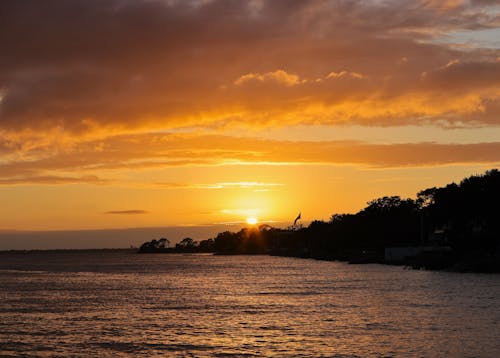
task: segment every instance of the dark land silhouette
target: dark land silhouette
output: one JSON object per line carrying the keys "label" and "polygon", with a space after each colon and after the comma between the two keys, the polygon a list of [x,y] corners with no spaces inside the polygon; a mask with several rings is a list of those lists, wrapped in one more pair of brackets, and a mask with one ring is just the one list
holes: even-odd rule
{"label": "dark land silhouette", "polygon": [[139,249],[140,253],[178,252],[212,252],[216,254],[264,254],[347,261],[351,263],[376,263],[401,264],[417,268],[478,272],[500,272],[500,173],[496,168],[485,173],[463,179],[459,184],[452,183],[440,188],[433,187],[420,191],[415,199],[403,199],[398,196],[383,197],[370,201],[365,208],[354,214],[333,214],[328,222],[316,220],[306,227],[293,225],[287,229],[274,228],[268,225],[246,228],[236,232],[222,231],[216,237],[198,242],[187,237],[171,249],[163,239],[146,242]]}

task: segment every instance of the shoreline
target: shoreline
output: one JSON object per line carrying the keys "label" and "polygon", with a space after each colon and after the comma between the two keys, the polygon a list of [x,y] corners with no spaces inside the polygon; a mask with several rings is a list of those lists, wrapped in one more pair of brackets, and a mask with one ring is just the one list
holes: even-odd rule
{"label": "shoreline", "polygon": [[468,257],[456,257],[453,253],[446,257],[435,257],[423,255],[422,256],[398,261],[388,261],[381,255],[374,252],[368,252],[362,251],[360,252],[342,253],[313,252],[276,250],[265,252],[221,251],[201,251],[170,248],[142,251],[137,251],[138,254],[188,254],[199,253],[212,254],[216,256],[266,255],[269,256],[299,258],[304,259],[311,259],[325,261],[334,261],[345,262],[352,265],[373,264],[379,264],[393,266],[400,266],[417,270],[423,270],[466,273],[500,273],[500,262],[499,258],[494,256],[486,257],[480,255]]}
{"label": "shoreline", "polygon": [[500,274],[500,260],[496,256],[486,257],[477,255],[475,256],[458,258],[454,257],[444,261],[436,261],[435,258],[427,258],[423,257],[397,261],[387,261],[380,255],[377,256],[372,253],[367,254],[362,252],[352,253],[337,253],[293,251],[288,251],[278,250],[266,252],[240,252],[218,251],[181,250],[174,248],[168,248],[153,250],[141,251],[136,248],[96,248],[92,249],[49,249],[1,250],[0,255],[12,254],[16,255],[33,254],[55,254],[62,253],[66,254],[87,253],[118,253],[141,254],[208,254],[216,256],[226,256],[261,255],[307,259],[344,262],[352,265],[375,264],[394,266],[399,266],[414,270],[421,270],[451,272],[462,273],[475,273]]}

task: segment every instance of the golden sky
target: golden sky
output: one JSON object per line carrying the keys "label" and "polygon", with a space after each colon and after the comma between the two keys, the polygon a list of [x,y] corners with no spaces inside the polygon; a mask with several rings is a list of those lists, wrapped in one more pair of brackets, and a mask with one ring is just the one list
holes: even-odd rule
{"label": "golden sky", "polygon": [[331,1],[261,0],[238,1],[194,0],[155,0],[5,1],[0,4],[0,230],[63,230],[217,224],[243,222],[248,216],[271,222],[291,222],[300,210],[304,220],[327,219],[334,213],[355,212],[372,199],[385,195],[414,196],[419,189],[441,185],[500,165],[500,4],[494,0]]}

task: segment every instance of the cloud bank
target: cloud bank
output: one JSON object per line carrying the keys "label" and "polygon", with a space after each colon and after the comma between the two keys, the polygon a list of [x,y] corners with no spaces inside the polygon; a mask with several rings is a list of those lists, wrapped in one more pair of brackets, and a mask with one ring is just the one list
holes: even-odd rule
{"label": "cloud bank", "polygon": [[[16,161],[0,163],[0,185],[29,184],[87,184],[112,185],[123,184],[123,173],[140,170],[168,168],[172,167],[238,165],[348,165],[352,164],[370,167],[414,167],[456,164],[468,164],[481,163],[493,165],[500,163],[500,142],[464,144],[445,144],[428,142],[416,143],[386,144],[346,141],[290,141],[210,135],[202,136],[189,134],[183,135],[161,134],[135,135],[118,136],[97,141],[90,141],[55,152],[50,148],[38,148],[32,152],[22,152]],[[267,189],[281,185],[277,183],[249,182],[185,183],[159,182],[153,181],[146,185],[168,189],[211,189],[240,188]]]}
{"label": "cloud bank", "polygon": [[[500,125],[500,47],[482,47],[461,39],[456,33],[468,33],[468,40],[478,31],[500,29],[500,9],[496,1],[477,0],[457,1],[321,1],[275,0],[232,1],[120,0],[17,1],[4,0],[0,5],[0,185],[23,184],[111,183],[113,174],[104,175],[98,171],[169,166],[256,163],[318,163],[337,164],[354,163],[372,166],[413,166],[471,162],[498,163],[499,143],[481,143],[465,145],[422,143],[387,145],[352,142],[295,143],[234,138],[223,134],[226,128],[267,128],[291,125],[354,125],[371,126],[432,125],[456,127]],[[219,131],[220,136],[156,134],[185,129]]]}
{"label": "cloud bank", "polygon": [[444,121],[451,123],[499,124],[500,66],[498,49],[462,48],[458,44],[438,41],[451,32],[499,28],[500,12],[495,2],[481,1],[259,1],[127,1],[123,0],[7,1],[0,3],[0,132],[5,136],[63,131],[78,135],[169,128],[194,124],[208,126],[231,122],[253,125],[273,125],[277,123],[359,123],[374,125]]}

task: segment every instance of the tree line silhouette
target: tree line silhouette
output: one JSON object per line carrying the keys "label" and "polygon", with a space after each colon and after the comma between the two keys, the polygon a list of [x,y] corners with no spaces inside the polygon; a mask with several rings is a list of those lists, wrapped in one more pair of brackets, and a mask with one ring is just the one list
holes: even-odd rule
{"label": "tree line silhouette", "polygon": [[385,262],[384,251],[390,247],[419,247],[446,248],[446,250],[432,250],[402,262],[417,267],[474,271],[500,272],[500,172],[494,168],[481,175],[475,175],[464,179],[458,184],[452,183],[445,186],[428,188],[417,193],[416,199],[403,199],[398,196],[385,196],[368,202],[365,208],[354,214],[333,214],[329,221],[314,220],[307,227],[280,229],[265,225],[257,227],[244,228],[237,232],[222,231],[216,237],[198,242],[188,238],[184,239],[173,248],[163,247],[155,248],[152,244],[155,240],[143,244],[139,252],[213,252],[217,254],[267,254],[335,260],[344,260],[354,263]]}

